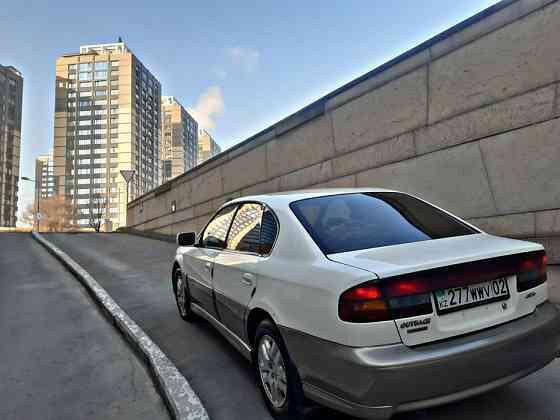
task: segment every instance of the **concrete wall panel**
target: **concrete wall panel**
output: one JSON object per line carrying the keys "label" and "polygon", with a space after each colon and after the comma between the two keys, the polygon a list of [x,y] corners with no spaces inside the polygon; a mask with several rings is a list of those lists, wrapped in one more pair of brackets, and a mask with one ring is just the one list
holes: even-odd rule
{"label": "concrete wall panel", "polygon": [[407,133],[395,138],[372,145],[338,157],[333,160],[333,166],[334,176],[343,176],[349,174],[384,165],[406,159],[415,156],[415,150],[414,139],[412,133]]}
{"label": "concrete wall panel", "polygon": [[536,227],[535,213],[518,213],[520,214],[515,214],[485,218],[472,219],[468,221],[488,233],[505,236],[526,238],[535,236],[535,225]]}
{"label": "concrete wall panel", "polygon": [[469,112],[420,129],[416,133],[417,153],[422,154],[501,132],[526,125],[542,121],[551,118],[555,99],[555,86],[551,85],[544,88]]}
{"label": "concrete wall panel", "polygon": [[332,115],[335,144],[337,152],[346,152],[387,139],[421,126],[426,122],[427,84],[427,71],[424,67],[393,81],[375,90],[349,102],[339,108],[333,110]]}
{"label": "concrete wall panel", "polygon": [[553,234],[560,234],[560,210],[552,210],[548,211],[536,212],[536,235],[541,236]]}
{"label": "concrete wall panel", "polygon": [[292,190],[304,188],[304,187],[324,182],[333,178],[331,161],[320,163],[291,173],[283,176],[280,179],[280,190]]}
{"label": "concrete wall panel", "polygon": [[272,140],[267,145],[268,173],[268,177],[276,177],[293,171],[328,159],[334,156],[334,146],[330,119],[325,115],[307,122],[309,123],[289,131],[283,135]]}
{"label": "concrete wall panel", "polygon": [[204,202],[211,198],[217,197],[224,194],[222,180],[222,175],[221,168],[219,167],[198,176],[192,180],[192,200],[193,204]]}
{"label": "concrete wall panel", "polygon": [[547,8],[531,14],[484,37],[462,47],[437,60],[430,65],[430,98],[429,123],[490,103],[550,83],[558,79],[560,72],[560,60],[557,37],[550,35],[557,32],[560,25],[560,4],[555,3]]}
{"label": "concrete wall panel", "polygon": [[222,168],[223,186],[223,192],[226,193],[240,189],[244,187],[258,183],[267,179],[266,160],[266,146],[262,145],[247,152],[235,158],[224,164]]}
{"label": "concrete wall panel", "polygon": [[313,185],[309,188],[352,188],[356,187],[356,175],[343,176],[345,177],[336,178],[326,182],[318,184]]}
{"label": "concrete wall panel", "polygon": [[363,172],[357,174],[357,187],[379,187],[400,190],[421,196],[423,198],[466,218],[479,217],[495,214],[496,210],[492,198],[480,152],[477,144],[466,144],[434,153]]}
{"label": "concrete wall panel", "polygon": [[560,202],[560,119],[556,119],[547,122],[491,137],[481,141],[481,147],[488,171],[489,178],[497,205],[499,213],[508,213],[557,208]]}

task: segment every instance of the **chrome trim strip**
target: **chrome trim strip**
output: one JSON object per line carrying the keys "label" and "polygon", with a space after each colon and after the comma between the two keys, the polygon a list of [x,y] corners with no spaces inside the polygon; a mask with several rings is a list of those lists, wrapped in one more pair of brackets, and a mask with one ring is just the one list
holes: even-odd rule
{"label": "chrome trim strip", "polygon": [[252,350],[245,342],[229,329],[218,320],[210,314],[204,309],[195,303],[191,303],[191,309],[196,313],[204,318],[214,326],[235,348],[242,353],[242,355],[250,361],[252,360],[251,355]]}

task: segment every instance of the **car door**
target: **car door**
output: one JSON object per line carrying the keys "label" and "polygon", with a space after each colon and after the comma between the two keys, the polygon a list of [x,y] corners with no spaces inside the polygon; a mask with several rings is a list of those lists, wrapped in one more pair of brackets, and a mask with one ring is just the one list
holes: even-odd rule
{"label": "car door", "polygon": [[203,231],[196,247],[190,249],[188,254],[184,256],[188,261],[189,268],[186,273],[192,302],[206,311],[213,316],[218,317],[215,308],[213,294],[213,271],[215,259],[221,249],[225,248],[227,233],[233,219],[237,206],[233,205],[225,207],[219,211],[215,215]]}
{"label": "car door", "polygon": [[221,322],[240,338],[245,338],[244,323],[247,307],[258,281],[256,272],[257,266],[262,258],[260,253],[261,220],[263,212],[263,206],[258,203],[243,203],[239,207],[231,225],[227,239],[227,247],[219,252],[215,259],[213,284],[217,309]]}

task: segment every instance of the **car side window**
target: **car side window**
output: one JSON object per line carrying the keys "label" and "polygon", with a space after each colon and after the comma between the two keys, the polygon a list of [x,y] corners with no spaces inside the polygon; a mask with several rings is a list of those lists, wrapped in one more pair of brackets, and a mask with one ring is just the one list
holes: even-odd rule
{"label": "car side window", "polygon": [[226,237],[236,210],[237,206],[233,205],[234,206],[229,206],[222,209],[218,212],[207,226],[203,233],[201,245],[204,247],[219,248],[225,248],[226,244]]}
{"label": "car side window", "polygon": [[271,251],[274,245],[278,231],[278,225],[275,217],[273,213],[269,210],[265,210],[262,216],[261,226],[260,249],[260,254],[269,254]]}
{"label": "car side window", "polygon": [[227,240],[227,249],[238,251],[247,252],[259,253],[259,248],[261,228],[261,220],[263,209],[262,204],[252,203],[247,203],[240,206],[235,216]]}

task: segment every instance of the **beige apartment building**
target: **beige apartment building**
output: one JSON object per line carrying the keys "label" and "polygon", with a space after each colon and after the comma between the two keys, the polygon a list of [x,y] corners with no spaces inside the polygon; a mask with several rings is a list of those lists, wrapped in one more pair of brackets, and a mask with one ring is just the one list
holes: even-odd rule
{"label": "beige apartment building", "polygon": [[36,160],[35,172],[36,188],[36,198],[45,199],[55,195],[56,191],[54,172],[54,163],[52,151],[47,154],[38,156]]}
{"label": "beige apartment building", "polygon": [[0,65],[0,227],[15,227],[17,219],[17,209],[21,138],[23,82],[22,74],[14,67]]}
{"label": "beige apartment building", "polygon": [[207,131],[203,129],[199,129],[198,134],[198,159],[197,164],[200,164],[221,152],[220,146],[216,143],[212,137]]}
{"label": "beige apartment building", "polygon": [[129,195],[130,200],[156,187],[161,177],[159,170],[160,132],[161,128],[160,113],[161,86],[159,82],[122,41],[117,43],[81,46],[79,52],[63,55],[56,60],[56,90],[54,144],[54,174],[56,191],[72,201],[79,215],[77,221],[78,225],[87,226],[90,219],[98,217],[102,213],[107,231],[126,224],[126,183],[120,174],[120,170],[135,170],[135,176],[130,184]]}
{"label": "beige apartment building", "polygon": [[164,182],[177,176],[196,166],[197,162],[198,125],[195,119],[190,115],[176,98],[171,96],[163,96],[161,102],[162,125],[161,150],[160,154],[162,163],[162,181]]}

